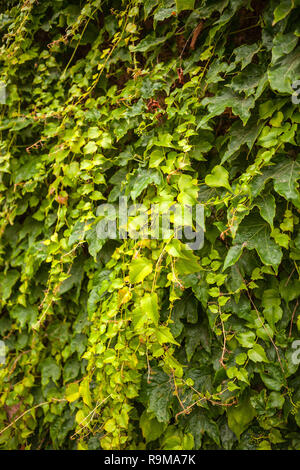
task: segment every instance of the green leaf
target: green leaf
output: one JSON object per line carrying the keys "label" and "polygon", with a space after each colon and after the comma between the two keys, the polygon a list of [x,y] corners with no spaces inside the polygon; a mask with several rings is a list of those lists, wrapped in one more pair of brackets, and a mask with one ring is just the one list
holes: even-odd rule
{"label": "green leaf", "polygon": [[252,349],[248,350],[248,357],[254,362],[269,362],[265,352],[262,346],[258,344],[255,344]]}
{"label": "green leaf", "polygon": [[300,208],[300,195],[297,186],[297,182],[300,178],[300,159],[294,160],[286,157],[284,160],[274,165],[264,168],[261,175],[254,177],[252,184],[252,193],[254,198],[260,193],[267,182],[272,179],[274,182],[274,190],[289,201],[292,201],[297,208]]}
{"label": "green leaf", "polygon": [[83,149],[84,153],[87,154],[91,154],[96,152],[97,150],[97,146],[95,142],[93,141],[89,141],[85,146]]}
{"label": "green leaf", "polygon": [[79,387],[78,383],[70,383],[66,388],[66,399],[67,399],[69,403],[71,403],[77,400],[80,396],[79,391]]}
{"label": "green leaf", "polygon": [[194,8],[195,0],[176,0],[176,4],[177,12],[179,13],[184,10],[193,10]]}
{"label": "green leaf", "polygon": [[173,425],[169,426],[164,434],[161,445],[163,450],[181,450],[185,449],[186,450],[190,450],[194,448],[194,439],[191,433],[183,434],[181,430],[177,428]]}
{"label": "green leaf", "polygon": [[197,348],[200,344],[201,340],[201,330],[198,325],[189,325],[189,326],[185,328],[185,337],[186,335],[185,344],[185,348],[188,361],[190,361],[192,358]]}
{"label": "green leaf", "polygon": [[246,348],[251,348],[253,347],[255,343],[256,337],[255,333],[251,331],[246,331],[248,332],[243,332],[238,334],[236,338],[241,345],[242,346]]}
{"label": "green leaf", "polygon": [[230,89],[226,89],[213,97],[208,97],[204,98],[202,102],[203,106],[208,105],[208,110],[209,112],[206,117],[203,118],[198,125],[198,128],[203,127],[208,121],[214,117],[224,113],[226,108],[231,108],[234,115],[241,117],[240,118],[245,126],[250,117],[250,111],[255,105],[255,100],[252,96],[245,98],[235,93]]}
{"label": "green leaf", "polygon": [[84,239],[85,235],[85,223],[78,220],[73,227],[70,234],[68,242],[68,246],[71,247],[74,243]]}
{"label": "green leaf", "polygon": [[274,289],[268,289],[264,291],[262,301],[262,305],[264,308],[263,313],[265,318],[270,325],[273,329],[275,325],[282,317],[283,311],[280,306],[281,304],[281,300],[278,294],[278,291]]}
{"label": "green leaf", "polygon": [[170,408],[172,404],[173,400],[173,391],[169,375],[165,374],[164,372],[157,368],[153,368],[151,372],[151,377],[149,383],[147,383],[147,374],[145,377],[142,388],[142,395],[148,403],[148,411],[154,414],[159,423],[168,423],[170,418]]}
{"label": "green leaf", "polygon": [[254,418],[256,414],[255,410],[252,406],[248,397],[243,397],[239,402],[237,406],[232,406],[227,408],[228,425],[230,429],[234,432],[238,439],[240,439],[241,434],[245,431],[251,422]]}
{"label": "green leaf", "polygon": [[145,258],[141,257],[132,261],[129,267],[129,278],[131,283],[133,284],[141,282],[151,273],[153,268],[152,263],[151,261]]}
{"label": "green leaf", "polygon": [[257,450],[264,451],[268,451],[272,450],[272,448],[270,442],[266,440],[262,440],[258,445]]}
{"label": "green leaf", "polygon": [[155,440],[157,439],[162,435],[166,428],[166,424],[158,421],[155,417],[150,417],[152,416],[148,414],[146,410],[142,413],[140,420],[140,426],[142,430],[143,435],[147,443]]}
{"label": "green leaf", "polygon": [[166,8],[159,8],[155,10],[153,18],[154,20],[154,27],[156,27],[157,22],[162,21],[163,21],[168,18],[174,13],[174,8],[172,4],[170,7]]}
{"label": "green leaf", "polygon": [[161,182],[161,178],[159,173],[153,169],[149,170],[145,169],[139,169],[135,174],[131,176],[130,181],[131,188],[130,195],[134,202],[146,187],[147,188],[150,184],[154,184],[159,186]]}
{"label": "green leaf", "polygon": [[177,259],[175,264],[176,270],[177,271],[179,275],[184,275],[193,273],[198,272],[201,270],[201,266],[199,264],[199,258],[195,255],[193,254],[191,250],[185,250],[187,251],[182,250],[182,256],[178,259]]}
{"label": "green leaf", "polygon": [[77,359],[71,358],[66,363],[63,370],[63,377],[65,382],[67,382],[76,379],[80,370],[80,363]]}
{"label": "green leaf", "polygon": [[279,229],[277,229],[277,228],[273,230],[271,234],[272,238],[274,238],[275,242],[280,246],[285,248],[288,249],[290,240],[290,238],[287,234],[281,233]]}
{"label": "green leaf", "polygon": [[256,64],[249,64],[246,69],[235,76],[232,81],[230,86],[233,91],[237,93],[243,92],[245,95],[247,97],[255,94],[257,88],[262,81],[266,78],[265,71],[266,70],[265,66],[260,66]]}
{"label": "green leaf", "polygon": [[280,365],[276,364],[269,363],[261,373],[260,371],[260,376],[262,380],[268,389],[275,391],[280,391],[282,387],[283,387],[285,383],[285,379],[281,370]]}
{"label": "green leaf", "polygon": [[293,50],[297,45],[298,41],[298,37],[293,33],[281,34],[283,33],[278,33],[275,37],[273,42],[272,55],[272,62],[274,65],[277,61],[277,60],[293,51]]}
{"label": "green leaf", "polygon": [[10,316],[13,318],[18,321],[22,329],[27,324],[29,328],[33,327],[33,326],[36,322],[38,314],[38,307],[29,305],[26,307],[20,305],[16,305],[11,309]]}
{"label": "green leaf", "polygon": [[149,167],[152,168],[154,168],[159,167],[159,166],[163,159],[164,161],[164,155],[162,151],[160,150],[154,150],[150,155]]}
{"label": "green leaf", "polygon": [[268,397],[267,408],[272,409],[282,409],[282,408],[284,404],[285,400],[284,396],[279,393],[275,391],[272,391]]}
{"label": "green leaf", "polygon": [[229,175],[227,170],[221,166],[217,164],[213,169],[211,174],[207,175],[205,179],[205,183],[207,186],[214,187],[224,187],[231,191],[231,188],[229,182]]}
{"label": "green leaf", "polygon": [[287,303],[292,301],[300,297],[300,280],[296,279],[285,278],[280,282],[279,291],[280,295]]}
{"label": "green leaf", "polygon": [[300,70],[300,49],[299,47],[287,55],[285,55],[274,64],[268,71],[268,76],[270,84],[272,89],[280,93],[284,93],[293,94],[293,90],[291,85],[299,78]]}
{"label": "green leaf", "polygon": [[256,43],[249,45],[246,44],[239,47],[234,50],[233,52],[236,56],[235,61],[237,63],[241,62],[242,66],[241,69],[243,70],[247,65],[251,63],[252,60],[254,55],[258,53],[260,49],[260,46]]}
{"label": "green leaf", "polygon": [[273,25],[285,18],[291,11],[294,7],[294,0],[281,0],[278,6],[275,8],[274,13],[274,18]]}
{"label": "green leaf", "polygon": [[129,48],[131,52],[147,52],[158,47],[161,44],[165,43],[169,38],[172,34],[172,32],[170,32],[165,35],[166,36],[158,37],[154,34],[156,33],[152,33],[148,35],[143,39],[135,46],[130,46]]}
{"label": "green leaf", "polygon": [[180,191],[180,193],[178,196],[178,200],[181,204],[186,205],[195,206],[193,205],[197,204],[198,188],[195,181],[191,176],[187,175],[181,175],[178,181],[178,187]]}
{"label": "green leaf", "polygon": [[147,292],[141,300],[140,304],[141,312],[145,315],[158,327],[159,317],[158,302],[158,298],[156,293],[148,294]]}
{"label": "green leaf", "polygon": [[16,169],[13,175],[13,180],[15,184],[17,184],[23,181],[27,181],[32,178],[36,177],[39,171],[40,164],[36,159],[32,158],[31,160],[20,167],[20,168]]}
{"label": "green leaf", "polygon": [[18,271],[13,269],[14,270],[10,270],[5,273],[0,273],[0,293],[3,301],[7,300],[10,297],[12,289],[19,277],[19,273]]}
{"label": "green leaf", "polygon": [[80,287],[82,281],[83,275],[83,270],[82,259],[80,256],[74,263],[71,268],[69,277],[61,283],[58,293],[61,294],[67,292],[75,286]]}
{"label": "green leaf", "polygon": [[144,10],[145,12],[144,19],[146,19],[149,15],[155,6],[157,5],[158,1],[159,0],[145,0],[143,3]]}
{"label": "green leaf", "polygon": [[270,237],[270,229],[268,223],[255,214],[251,214],[250,216],[246,217],[240,225],[238,229],[235,241],[237,245],[245,244],[246,248],[250,250],[255,249],[264,264],[273,266],[276,269],[280,263],[282,258],[282,254],[281,250],[275,242]]}
{"label": "green leaf", "polygon": [[269,122],[270,125],[274,127],[280,127],[284,118],[284,116],[282,112],[280,111],[279,110]]}
{"label": "green leaf", "polygon": [[242,365],[246,362],[247,358],[247,357],[246,353],[241,353],[236,356],[235,360],[238,365]]}
{"label": "green leaf", "polygon": [[272,194],[262,194],[255,202],[259,209],[261,217],[268,222],[271,228],[272,230],[273,228],[273,222],[275,215],[276,210],[276,206],[275,199]]}
{"label": "green leaf", "polygon": [[91,229],[86,231],[85,233],[85,237],[88,243],[88,249],[91,256],[92,256],[95,260],[97,255],[100,251],[106,242],[106,240],[104,239],[99,238],[97,234],[96,226],[94,225]]}
{"label": "green leaf", "polygon": [[187,429],[194,437],[196,448],[200,448],[203,439],[205,434],[211,438],[217,446],[221,446],[220,439],[220,431],[215,421],[207,416],[204,410],[195,410],[188,419]]}
{"label": "green leaf", "polygon": [[80,384],[79,389],[80,396],[82,397],[83,401],[86,405],[90,407],[92,406],[92,402],[90,390],[89,379],[87,376]]}
{"label": "green leaf", "polygon": [[175,341],[171,332],[169,328],[165,326],[160,326],[160,327],[155,329],[155,334],[157,338],[158,343],[161,345],[166,343],[170,343],[175,344],[178,346],[180,346],[180,344],[176,341]]}
{"label": "green leaf", "polygon": [[41,362],[40,369],[41,367],[42,384],[43,386],[47,384],[51,378],[55,383],[59,379],[61,374],[61,370],[53,358],[49,357],[45,359]]}
{"label": "green leaf", "polygon": [[222,164],[226,162],[233,155],[244,145],[246,144],[250,152],[264,124],[258,122],[258,118],[254,115],[247,123],[245,127],[240,121],[234,123],[231,128],[230,133],[230,140],[226,151],[222,158],[221,162]]}
{"label": "green leaf", "polygon": [[180,240],[174,239],[166,246],[166,250],[172,257],[176,258],[175,266],[177,272],[181,275],[190,274],[195,272],[199,272],[201,270],[201,266],[199,264],[199,259],[193,252],[193,251],[185,247],[185,246]]}
{"label": "green leaf", "polygon": [[65,175],[72,180],[77,177],[80,172],[80,169],[79,164],[77,161],[73,161],[68,165],[64,165],[63,170]]}
{"label": "green leaf", "polygon": [[243,251],[244,247],[243,245],[235,245],[231,247],[230,248],[225,258],[224,265],[222,271],[224,271],[229,267],[235,264],[239,259]]}

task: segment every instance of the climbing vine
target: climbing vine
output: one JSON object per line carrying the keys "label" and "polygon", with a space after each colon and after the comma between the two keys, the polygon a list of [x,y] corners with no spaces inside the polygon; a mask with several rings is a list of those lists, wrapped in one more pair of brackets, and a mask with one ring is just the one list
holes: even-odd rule
{"label": "climbing vine", "polygon": [[[300,196],[299,192],[300,90],[300,0],[80,0],[8,0],[0,5],[0,80],[5,96],[0,107],[0,338],[5,346],[5,357],[0,366],[0,448],[11,449],[299,449],[300,402],[299,353],[300,236],[299,225]],[[182,240],[171,237],[162,239],[119,237],[103,240],[97,234],[97,224],[102,220],[96,208],[107,203],[117,207],[120,196],[149,210],[155,203],[163,216],[174,204],[203,205],[205,222],[204,245],[191,251]],[[138,212],[129,217],[127,229],[136,230],[142,223]]]}

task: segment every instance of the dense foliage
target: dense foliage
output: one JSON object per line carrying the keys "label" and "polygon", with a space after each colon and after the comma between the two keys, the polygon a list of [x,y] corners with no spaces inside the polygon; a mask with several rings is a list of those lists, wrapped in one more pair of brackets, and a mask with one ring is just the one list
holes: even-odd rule
{"label": "dense foliage", "polygon": [[[6,344],[6,361],[0,368],[0,447],[7,449],[300,449],[300,393],[299,360],[294,348],[300,329],[298,314],[300,241],[299,220],[300,199],[297,182],[299,178],[300,111],[293,85],[300,76],[300,0],[115,0],[7,0],[0,5],[0,78],[6,87],[6,103],[1,105],[0,133],[1,289],[0,339]],[[156,202],[165,213],[173,203],[196,204],[199,200],[205,207],[205,243],[202,249],[191,251],[179,240],[98,239],[96,231],[98,205],[107,202],[117,204],[120,194],[148,207]],[[132,227],[140,226],[137,214],[129,219]]]}

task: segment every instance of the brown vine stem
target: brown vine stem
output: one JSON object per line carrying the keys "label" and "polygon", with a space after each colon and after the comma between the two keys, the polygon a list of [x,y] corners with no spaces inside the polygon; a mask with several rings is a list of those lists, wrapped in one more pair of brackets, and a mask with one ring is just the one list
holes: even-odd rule
{"label": "brown vine stem", "polygon": [[12,422],[7,426],[4,429],[0,430],[0,435],[1,435],[7,430],[14,425],[18,421],[27,414],[33,410],[45,405],[47,405],[53,402],[60,402],[67,401],[66,399],[62,399],[52,398],[52,399],[46,402],[43,402],[38,404],[27,410],[20,415]]}
{"label": "brown vine stem", "polygon": [[[55,297],[55,296],[63,281],[60,281],[52,290],[53,295],[48,304],[46,308],[42,314],[40,318],[33,327],[34,330],[38,330],[45,317],[46,316],[48,311],[51,307],[54,301]],[[82,241],[78,243],[67,253],[61,255],[60,263],[62,264],[62,259],[76,251],[79,246],[85,243],[85,241]],[[40,305],[39,308],[40,309],[42,308],[50,292],[50,284],[49,286],[46,292],[45,291],[45,296]],[[66,272],[67,276],[70,272],[72,267],[72,263],[68,269],[67,274]]]}
{"label": "brown vine stem", "polygon": [[[98,404],[96,406],[78,425],[83,427],[82,428],[74,433],[71,437],[71,439],[74,439],[74,436],[80,433],[86,427],[87,427],[92,420],[97,409],[111,397],[111,394],[110,394]],[[91,416],[90,420],[85,424],[82,426],[82,424]]]}
{"label": "brown vine stem", "polygon": [[165,251],[167,245],[165,245],[165,246],[161,252],[156,264],[155,269],[153,281],[152,286],[152,291],[150,292],[154,292],[154,291],[156,284],[157,279],[159,272],[158,272],[164,255]]}
{"label": "brown vine stem", "polygon": [[[116,48],[123,38],[123,35],[126,29],[126,28],[128,21],[128,16],[127,14],[125,21],[120,37],[118,39],[112,47],[105,60],[100,71],[99,72],[93,83],[89,88],[86,93],[81,96],[75,104],[74,106],[77,106],[83,99],[87,98],[94,89],[99,81],[102,74],[108,62],[108,61]],[[128,5],[127,10],[130,9]]]}
{"label": "brown vine stem", "polygon": [[172,256],[171,259],[171,263],[172,273],[174,277],[175,280],[179,286],[181,290],[184,290],[184,286],[183,285],[180,281],[176,275],[175,268],[174,258]]}
{"label": "brown vine stem", "polygon": [[238,267],[237,268],[237,269],[242,279],[245,284],[248,297],[253,307],[254,308],[258,318],[260,320],[261,324],[274,348],[278,359],[279,364],[281,369],[286,383],[287,383],[287,381],[284,368],[281,359],[279,352],[279,350],[270,334],[265,326],[264,322],[261,317],[259,312],[252,298],[248,289],[246,280],[243,277]]}
{"label": "brown vine stem", "polygon": [[146,350],[147,366],[147,383],[150,384],[151,382],[151,368],[149,360],[148,351],[148,349],[146,345]]}
{"label": "brown vine stem", "polygon": [[289,334],[289,338],[291,337],[293,324],[295,314],[297,310],[299,304],[299,300],[297,298],[296,304],[293,311],[290,325]]}
{"label": "brown vine stem", "polygon": [[223,344],[222,355],[219,361],[221,365],[224,369],[226,369],[226,365],[224,363],[224,359],[226,352],[226,334],[224,326],[224,323],[221,317],[221,311],[219,311],[220,315],[220,319],[222,327],[223,339]]}
{"label": "brown vine stem", "polygon": [[8,376],[9,378],[15,369],[17,364],[17,363],[19,360],[23,355],[28,353],[32,351],[30,350],[26,350],[22,352],[21,352],[14,361],[14,363],[13,363],[11,368],[8,374]]}
{"label": "brown vine stem", "polygon": [[295,269],[294,267],[290,274],[285,284],[284,285],[285,288],[288,284],[295,270]]}
{"label": "brown vine stem", "polygon": [[[175,418],[176,422],[179,415],[184,414],[189,414],[192,408],[203,401],[209,401],[211,404],[219,406],[223,406],[227,407],[232,406],[238,402],[235,398],[232,402],[228,403],[221,403],[212,400],[207,397],[204,396],[190,405],[182,411],[176,414]],[[228,388],[227,388],[217,394],[219,396],[228,391]],[[200,396],[199,392],[192,387],[189,388],[191,388]]]}
{"label": "brown vine stem", "polygon": [[77,43],[76,47],[75,47],[72,55],[64,70],[62,74],[61,79],[63,79],[67,70],[72,62],[73,59],[79,46],[83,36],[89,23],[91,19],[98,9],[99,8],[96,8],[91,15],[87,20],[80,37],[78,42]]}
{"label": "brown vine stem", "polygon": [[283,373],[286,382],[286,378],[284,369],[280,356],[278,348],[275,343],[265,326],[263,320],[262,320],[258,310],[252,299],[248,289],[247,287],[247,294],[251,303],[252,304],[261,323],[273,346],[276,352],[277,357],[279,362],[279,364]]}
{"label": "brown vine stem", "polygon": [[172,371],[174,386],[174,392],[183,410],[185,411],[185,408],[180,398],[177,385],[176,382],[175,373],[173,369]]}

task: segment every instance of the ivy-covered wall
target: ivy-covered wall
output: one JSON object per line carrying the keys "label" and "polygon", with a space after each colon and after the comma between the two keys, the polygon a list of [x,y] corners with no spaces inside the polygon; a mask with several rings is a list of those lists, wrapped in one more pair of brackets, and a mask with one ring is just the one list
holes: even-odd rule
{"label": "ivy-covered wall", "polygon": [[[0,339],[6,351],[0,366],[0,448],[8,449],[300,449],[300,399],[299,272],[300,246],[299,218],[300,68],[300,0],[7,0],[0,5],[0,78],[1,82],[0,155]],[[179,239],[100,239],[97,235],[97,207],[104,202],[117,205],[120,195],[149,209],[156,203],[164,214],[175,203],[205,206],[205,246],[192,251]],[[140,222],[137,214],[128,219],[135,229]]]}

